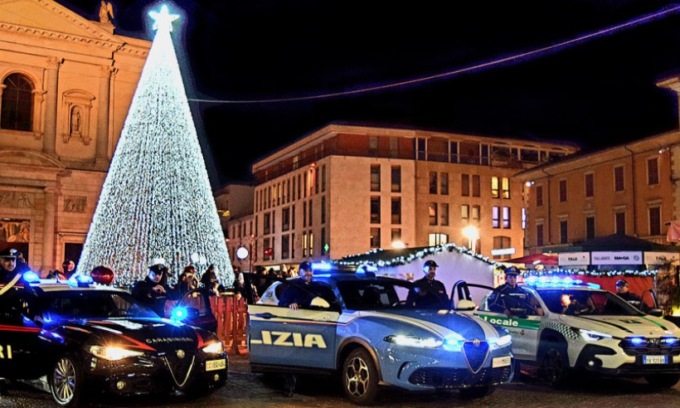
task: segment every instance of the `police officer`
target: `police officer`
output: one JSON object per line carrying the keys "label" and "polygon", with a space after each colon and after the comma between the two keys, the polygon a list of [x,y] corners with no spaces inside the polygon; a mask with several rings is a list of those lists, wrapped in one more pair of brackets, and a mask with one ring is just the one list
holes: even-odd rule
{"label": "police officer", "polygon": [[417,308],[434,309],[449,308],[450,302],[444,284],[440,281],[436,280],[436,271],[439,265],[433,260],[429,260],[424,263],[423,267],[424,277],[414,282],[414,285],[409,292],[406,301],[407,305],[416,307]]}
{"label": "police officer", "polygon": [[131,292],[134,297],[151,308],[161,317],[165,317],[164,309],[168,294],[171,290],[167,283],[167,279],[168,267],[161,263],[157,263],[150,266],[148,273],[144,280],[141,280],[135,283]]}
{"label": "police officer", "polygon": [[630,292],[628,283],[625,279],[621,279],[616,282],[617,295],[627,301],[631,304],[639,309],[644,311],[645,306],[642,301],[641,297],[635,294]]}
{"label": "police officer", "polygon": [[525,290],[517,285],[517,279],[520,272],[518,268],[513,266],[509,266],[504,269],[506,283],[493,290],[489,297],[488,304],[491,311],[502,313],[509,317],[524,317],[531,311],[540,314],[530,303],[530,294]]}
{"label": "police officer", "polygon": [[[15,249],[8,248],[0,252],[0,309],[6,311],[14,305],[21,295],[17,296],[17,291],[23,291],[32,294],[34,293],[30,285],[24,278],[17,268],[18,251]],[[7,393],[5,382],[3,378],[0,378],[0,395],[6,395]]]}

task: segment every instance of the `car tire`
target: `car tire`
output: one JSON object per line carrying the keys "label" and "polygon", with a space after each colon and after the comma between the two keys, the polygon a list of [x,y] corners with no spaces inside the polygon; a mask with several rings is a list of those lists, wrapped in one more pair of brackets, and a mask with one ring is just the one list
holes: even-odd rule
{"label": "car tire", "polygon": [[657,388],[670,388],[677,384],[680,379],[680,374],[656,374],[652,375],[645,376],[645,381],[651,386]]}
{"label": "car tire", "polygon": [[78,407],[84,390],[84,376],[78,360],[72,354],[66,354],[57,358],[49,375],[49,385],[53,399],[60,407]]}
{"label": "car tire", "polygon": [[344,395],[353,403],[359,405],[372,405],[376,402],[378,394],[378,381],[379,383],[377,368],[370,355],[365,349],[354,349],[347,357],[344,361],[342,368],[342,380]]}
{"label": "car tire", "polygon": [[570,370],[567,354],[566,345],[564,344],[552,344],[545,348],[542,354],[541,363],[541,377],[555,388],[559,388],[565,384],[569,378]]}
{"label": "car tire", "polygon": [[476,387],[470,388],[461,389],[459,393],[461,399],[469,400],[474,399],[480,398],[485,396],[490,395],[495,391],[496,387],[487,385],[487,386]]}

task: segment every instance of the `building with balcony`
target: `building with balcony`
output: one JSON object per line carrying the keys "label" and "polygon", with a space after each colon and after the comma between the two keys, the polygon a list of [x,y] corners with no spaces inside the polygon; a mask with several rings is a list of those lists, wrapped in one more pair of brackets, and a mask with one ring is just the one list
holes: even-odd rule
{"label": "building with balcony", "polygon": [[[252,171],[255,180],[254,201],[254,256],[260,266],[295,264],[305,259],[335,259],[395,245],[417,247],[456,243],[497,260],[523,253],[524,225],[523,183],[514,179],[514,175],[520,171],[576,153],[577,147],[566,144],[394,128],[330,124],[277,151],[253,164]],[[474,226],[479,237],[464,236],[463,228]]]}

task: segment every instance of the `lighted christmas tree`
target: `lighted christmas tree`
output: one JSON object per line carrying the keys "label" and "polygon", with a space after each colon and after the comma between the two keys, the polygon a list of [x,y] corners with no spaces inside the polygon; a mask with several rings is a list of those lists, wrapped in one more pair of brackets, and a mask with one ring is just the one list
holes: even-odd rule
{"label": "lighted christmas tree", "polygon": [[162,257],[174,277],[186,264],[193,263],[201,273],[211,264],[215,265],[220,280],[225,286],[233,283],[234,275],[193,120],[191,114],[171,36],[172,24],[179,16],[170,14],[164,4],[159,12],[150,12],[156,33],[106,178],[87,237],[78,267],[78,272],[87,274],[98,265],[110,266],[116,273],[115,285],[129,285],[146,276],[149,265]]}

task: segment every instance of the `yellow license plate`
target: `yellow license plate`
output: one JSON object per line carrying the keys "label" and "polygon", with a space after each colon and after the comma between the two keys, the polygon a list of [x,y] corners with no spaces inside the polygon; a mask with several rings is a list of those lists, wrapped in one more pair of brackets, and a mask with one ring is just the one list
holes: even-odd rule
{"label": "yellow license plate", "polygon": [[218,360],[214,360],[206,361],[206,371],[210,371],[221,370],[226,368],[226,359],[222,359]]}

